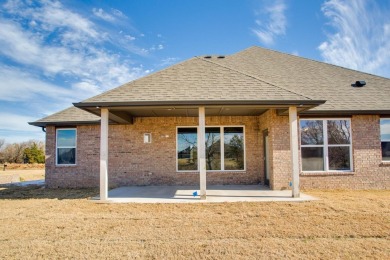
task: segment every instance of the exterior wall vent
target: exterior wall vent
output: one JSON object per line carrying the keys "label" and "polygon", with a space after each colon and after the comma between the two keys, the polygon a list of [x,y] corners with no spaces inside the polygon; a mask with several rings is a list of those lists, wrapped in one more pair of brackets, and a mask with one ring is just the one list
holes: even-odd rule
{"label": "exterior wall vent", "polygon": [[152,138],[151,133],[144,133],[144,143],[151,143],[152,142]]}

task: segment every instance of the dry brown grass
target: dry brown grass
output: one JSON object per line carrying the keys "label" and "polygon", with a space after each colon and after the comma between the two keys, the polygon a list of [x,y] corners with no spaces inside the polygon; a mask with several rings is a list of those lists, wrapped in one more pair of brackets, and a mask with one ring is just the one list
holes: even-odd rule
{"label": "dry brown grass", "polygon": [[367,258],[390,259],[390,191],[314,191],[306,192],[323,200],[299,203],[282,203],[278,202],[260,203],[181,204],[98,204],[86,199],[97,194],[98,190],[51,190],[36,188],[3,187],[0,191],[1,224],[0,229],[0,258],[77,258],[99,259],[106,258],[125,258],[170,259],[175,258],[196,259],[251,259],[272,258],[329,259],[337,258],[348,259],[360,259]]}
{"label": "dry brown grass", "polygon": [[[10,163],[6,163],[6,171],[9,170],[22,170],[31,169],[29,170],[38,169],[43,169],[45,168],[45,164],[36,164],[38,163],[30,164],[22,164]],[[3,164],[0,164],[1,168],[2,171],[3,169]]]}
{"label": "dry brown grass", "polygon": [[43,169],[14,169],[10,169],[12,170],[0,171],[0,184],[4,184],[12,182],[16,182],[21,181],[21,182],[28,181],[40,180],[45,179],[45,170]]}

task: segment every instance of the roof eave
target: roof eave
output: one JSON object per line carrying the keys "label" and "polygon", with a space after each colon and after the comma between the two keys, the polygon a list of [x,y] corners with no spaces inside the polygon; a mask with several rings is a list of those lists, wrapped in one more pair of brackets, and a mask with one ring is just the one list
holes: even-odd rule
{"label": "roof eave", "polygon": [[306,115],[309,116],[341,116],[362,115],[381,115],[390,116],[390,109],[387,109],[383,110],[306,110],[301,112],[300,114],[304,116]]}
{"label": "roof eave", "polygon": [[190,105],[195,106],[226,105],[231,105],[235,106],[244,105],[260,105],[284,106],[309,106],[314,107],[325,103],[327,100],[196,100],[192,101],[190,100],[188,101],[140,101],[118,102],[83,102],[73,103],[74,106],[79,108],[104,107],[138,107],[142,106],[146,107],[153,106],[186,106]]}
{"label": "roof eave", "polygon": [[55,126],[63,126],[82,125],[87,125],[100,124],[100,120],[93,120],[89,121],[65,121],[47,122],[28,122],[29,125],[40,127]]}

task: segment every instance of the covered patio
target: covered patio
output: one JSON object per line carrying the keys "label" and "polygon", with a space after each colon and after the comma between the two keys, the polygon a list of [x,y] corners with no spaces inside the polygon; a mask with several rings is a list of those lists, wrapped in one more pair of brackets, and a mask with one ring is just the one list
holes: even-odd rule
{"label": "covered patio", "polygon": [[[168,199],[172,202],[172,197],[179,198],[188,202],[192,202],[200,200],[205,200],[211,196],[207,201],[213,201],[220,202],[225,200],[222,197],[230,198],[229,201],[240,201],[237,192],[231,192],[236,189],[245,192],[244,201],[253,199],[250,191],[255,192],[254,200],[260,200],[265,197],[269,196],[264,188],[256,189],[253,187],[237,186],[233,189],[219,187],[213,190],[206,186],[207,181],[206,170],[205,138],[206,116],[219,116],[260,115],[271,109],[276,109],[278,115],[287,116],[289,120],[289,130],[291,165],[292,172],[290,185],[292,190],[282,191],[273,193],[276,201],[279,196],[293,198],[300,198],[299,181],[298,140],[298,113],[318,105],[324,101],[302,100],[295,100],[293,101],[254,101],[234,102],[230,101],[224,102],[198,102],[197,106],[192,105],[190,106],[183,105],[182,102],[164,102],[143,104],[143,106],[137,103],[116,104],[112,103],[76,103],[75,106],[86,110],[101,117],[100,128],[100,195],[99,199],[102,201],[109,201],[112,197],[119,201],[122,199],[117,197],[117,191],[108,192],[108,175],[109,177],[108,165],[109,143],[108,145],[109,124],[133,124],[133,118],[137,117],[160,116],[158,117],[177,116],[189,116],[198,117],[198,128],[199,152],[198,156],[199,162],[199,188],[193,187],[184,189],[180,187],[175,190],[181,191],[177,195],[158,199]],[[199,197],[195,200],[190,196],[195,189],[199,189],[198,193]],[[135,187],[131,190],[136,190],[142,193],[148,189],[144,187],[142,192]],[[169,194],[173,192],[167,188],[163,188]],[[154,192],[153,188],[148,192]],[[222,194],[218,200],[218,194]],[[153,198],[153,194],[148,197]],[[137,201],[133,198],[132,202]],[[131,191],[129,195],[131,199]]]}
{"label": "covered patio", "polygon": [[[224,56],[218,57],[197,57],[137,80],[128,83],[102,94],[74,104],[78,108],[100,117],[100,200],[110,200],[108,190],[110,177],[114,174],[111,153],[115,148],[112,144],[115,140],[109,138],[111,125],[134,125],[138,119],[155,118],[165,118],[172,121],[171,125],[165,126],[172,131],[178,127],[194,126],[194,124],[182,125],[175,123],[175,118],[193,118],[197,130],[196,136],[197,158],[196,166],[192,170],[199,174],[199,198],[205,201],[211,190],[206,186],[211,180],[209,173],[213,170],[211,166],[207,164],[207,159],[213,157],[206,153],[206,128],[212,125],[209,119],[216,117],[220,119],[247,117],[259,117],[271,111],[275,117],[289,119],[274,128],[289,127],[278,134],[289,138],[281,142],[284,150],[290,150],[289,154],[280,154],[279,160],[285,162],[291,162],[288,168],[279,169],[282,175],[290,175],[281,179],[279,175],[275,178],[278,183],[277,189],[290,188],[289,197],[299,198],[298,119],[299,113],[325,103],[325,100],[315,100],[301,94],[279,86],[274,85],[236,68],[231,68]],[[234,166],[231,172],[249,172],[253,175],[263,171],[259,165],[256,170],[253,165],[250,171],[246,169],[246,162],[245,153],[250,154],[254,150],[243,150],[243,167]],[[125,166],[126,170],[116,169],[126,178],[130,178],[128,171],[134,176],[149,166],[143,163],[144,169],[135,170]],[[224,145],[220,145],[218,152],[222,154],[218,167],[214,168],[221,172],[228,172],[224,164]],[[211,184],[249,184],[258,183],[259,179],[252,178],[252,181],[215,182]],[[172,176],[185,169],[174,169],[171,164],[166,170],[164,178],[172,178],[167,176],[169,171]],[[224,131],[222,127],[235,125],[224,119],[219,131],[220,139]],[[185,185],[185,181],[176,183],[172,181],[168,183],[161,181],[161,185]],[[140,185],[141,182],[128,182],[123,185]],[[256,130],[252,129],[253,138],[252,143],[258,143],[254,135]],[[160,164],[173,159],[166,155],[165,161],[161,160]],[[143,137],[152,142],[151,134]],[[264,159],[259,156],[251,159],[260,161]],[[152,174],[159,174],[160,169],[156,168]],[[148,154],[143,154],[143,159],[148,158],[152,151]],[[164,135],[169,137],[174,134],[171,132]],[[132,158],[121,157],[130,162]],[[266,122],[273,124],[270,117]],[[138,153],[145,147],[139,146]],[[125,137],[122,142],[130,142]],[[170,139],[173,148],[175,143]],[[246,125],[244,121],[238,125]],[[244,129],[239,131],[245,135]],[[163,151],[169,154],[173,151]],[[139,155],[134,152],[134,158]],[[155,124],[162,125],[162,121]],[[193,182],[188,185],[196,184]]]}
{"label": "covered patio", "polygon": [[271,190],[266,186],[262,185],[211,185],[207,187],[207,198],[202,200],[199,194],[199,187],[195,186],[133,186],[121,187],[113,189],[108,192],[108,199],[104,200],[100,200],[100,197],[94,197],[93,200],[104,203],[193,203],[208,202],[212,203],[233,202],[298,202],[316,200],[317,198],[301,193],[299,197],[291,197],[291,190],[285,190],[281,191]]}

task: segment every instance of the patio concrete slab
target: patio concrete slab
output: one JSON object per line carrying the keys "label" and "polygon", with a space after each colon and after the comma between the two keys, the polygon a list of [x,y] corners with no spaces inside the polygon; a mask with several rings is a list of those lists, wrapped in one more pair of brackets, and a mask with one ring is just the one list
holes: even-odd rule
{"label": "patio concrete slab", "polygon": [[317,200],[317,198],[301,193],[300,198],[292,198],[292,190],[287,190],[279,191],[271,190],[267,187],[260,185],[215,185],[207,187],[207,200],[200,200],[199,193],[199,186],[133,186],[116,188],[108,191],[108,201],[100,201],[98,197],[93,198],[96,202],[109,203],[187,203],[226,202],[237,202],[276,201],[293,202]]}

